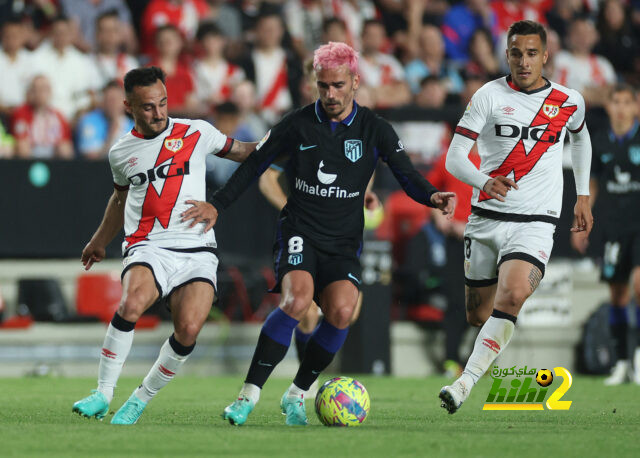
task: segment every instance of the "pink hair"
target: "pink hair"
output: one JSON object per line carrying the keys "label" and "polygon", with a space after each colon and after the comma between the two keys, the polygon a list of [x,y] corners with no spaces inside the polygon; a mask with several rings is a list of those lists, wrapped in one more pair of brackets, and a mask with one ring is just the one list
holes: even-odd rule
{"label": "pink hair", "polygon": [[314,52],[313,65],[314,70],[318,71],[322,69],[333,69],[343,65],[348,67],[352,74],[356,74],[358,66],[358,53],[350,46],[344,43],[338,42],[329,42],[329,43],[321,46]]}

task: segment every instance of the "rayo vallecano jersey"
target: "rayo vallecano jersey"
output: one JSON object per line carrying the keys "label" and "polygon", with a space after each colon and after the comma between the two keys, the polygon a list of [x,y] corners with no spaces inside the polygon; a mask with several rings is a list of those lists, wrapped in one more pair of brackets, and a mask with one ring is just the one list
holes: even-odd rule
{"label": "rayo vallecano jersey", "polygon": [[562,152],[566,129],[577,132],[583,128],[585,110],[583,97],[576,91],[546,80],[546,84],[541,88],[528,92],[518,88],[507,76],[487,83],[475,93],[457,127],[455,132],[477,141],[478,149],[481,160],[480,171],[492,177],[501,175],[513,179],[520,189],[509,191],[504,202],[491,198],[484,192],[474,189],[472,203],[475,213],[488,215],[486,211],[499,212],[498,219],[514,219],[506,215],[529,215],[529,219],[557,222],[561,209],[563,185],[562,164]]}
{"label": "rayo vallecano jersey", "polygon": [[125,240],[123,244],[123,251],[132,245],[143,241],[170,248],[215,247],[216,243],[213,229],[203,235],[203,222],[189,229],[190,222],[181,222],[180,215],[191,206],[185,203],[187,200],[206,201],[205,178],[205,158],[208,153],[223,155],[229,150],[233,142],[210,124],[201,120],[175,119],[169,118],[168,125],[164,132],[152,138],[146,138],[134,130],[122,137],[110,150],[109,157],[115,187],[121,190],[128,189],[125,210]]}

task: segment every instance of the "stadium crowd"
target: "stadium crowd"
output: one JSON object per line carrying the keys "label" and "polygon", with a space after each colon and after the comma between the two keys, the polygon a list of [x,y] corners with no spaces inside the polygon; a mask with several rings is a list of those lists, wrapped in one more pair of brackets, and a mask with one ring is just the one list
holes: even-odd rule
{"label": "stadium crowd", "polygon": [[[640,75],[640,1],[634,0],[332,0],[27,0],[0,4],[1,49],[0,56],[0,158],[104,159],[111,145],[133,125],[122,104],[122,78],[127,71],[139,65],[158,65],[166,72],[170,115],[210,119],[224,133],[245,141],[255,141],[286,112],[316,98],[305,65],[317,45],[333,40],[351,44],[361,53],[360,68],[362,82],[356,98],[359,104],[381,110],[412,106],[424,110],[456,109],[459,114],[477,88],[487,81],[507,72],[504,56],[506,31],[510,23],[524,18],[538,21],[548,26],[550,58],[544,72],[551,79],[582,92],[590,108],[601,106],[607,93],[604,88],[622,80],[637,86]],[[428,169],[446,149],[451,135],[451,123],[432,116],[429,121],[404,122],[396,127],[414,161]],[[227,171],[216,178],[220,181],[229,176]]]}

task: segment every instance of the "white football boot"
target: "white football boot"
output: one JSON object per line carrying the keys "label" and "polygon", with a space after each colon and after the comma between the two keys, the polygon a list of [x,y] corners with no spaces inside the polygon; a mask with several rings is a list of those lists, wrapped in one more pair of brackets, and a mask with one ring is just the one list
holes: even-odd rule
{"label": "white football boot", "polygon": [[617,361],[612,370],[611,375],[604,380],[604,386],[614,386],[619,385],[630,382],[633,378],[633,370],[631,366],[629,361],[625,360]]}
{"label": "white football boot", "polygon": [[443,387],[439,393],[439,397],[441,400],[441,407],[446,409],[451,414],[456,412],[468,397],[470,393],[470,389],[467,385],[460,377],[452,385]]}

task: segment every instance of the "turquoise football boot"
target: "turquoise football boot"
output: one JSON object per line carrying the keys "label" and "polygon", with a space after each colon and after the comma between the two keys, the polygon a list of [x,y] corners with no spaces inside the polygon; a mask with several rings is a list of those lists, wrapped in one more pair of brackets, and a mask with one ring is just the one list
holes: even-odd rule
{"label": "turquoise football boot", "polygon": [[304,394],[299,397],[288,396],[288,390],[282,397],[280,406],[282,410],[283,415],[286,415],[286,424],[290,426],[304,426],[308,424],[304,399]]}
{"label": "turquoise football boot", "polygon": [[148,403],[146,403],[135,396],[135,391],[116,413],[112,419],[110,424],[129,425],[135,424],[139,419]]}
{"label": "turquoise football boot", "polygon": [[92,390],[92,394],[74,403],[72,408],[72,412],[78,413],[78,414],[87,418],[94,417],[99,420],[102,420],[108,412],[109,403],[106,397],[100,392],[96,390]]}
{"label": "turquoise football boot", "polygon": [[235,401],[224,409],[222,416],[223,420],[228,420],[230,424],[239,426],[245,423],[249,415],[255,407],[255,403],[250,400],[245,396],[241,396]]}

